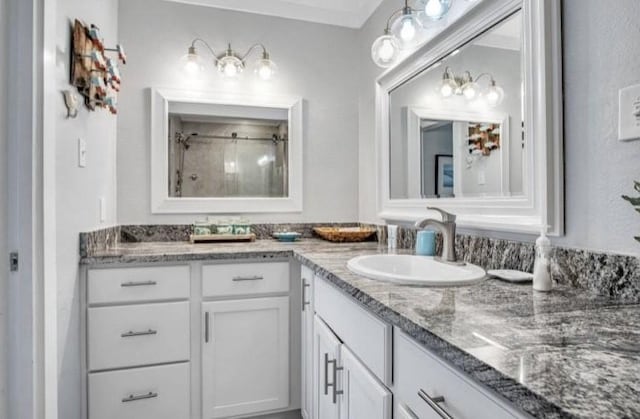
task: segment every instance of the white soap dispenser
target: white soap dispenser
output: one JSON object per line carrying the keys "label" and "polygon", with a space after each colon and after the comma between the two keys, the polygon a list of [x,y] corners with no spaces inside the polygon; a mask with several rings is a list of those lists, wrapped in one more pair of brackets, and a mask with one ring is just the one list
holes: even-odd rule
{"label": "white soap dispenser", "polygon": [[536,257],[534,265],[533,280],[533,289],[539,291],[550,291],[552,287],[551,272],[551,263],[550,259],[551,255],[551,243],[546,234],[546,228],[542,227],[541,234],[536,241]]}

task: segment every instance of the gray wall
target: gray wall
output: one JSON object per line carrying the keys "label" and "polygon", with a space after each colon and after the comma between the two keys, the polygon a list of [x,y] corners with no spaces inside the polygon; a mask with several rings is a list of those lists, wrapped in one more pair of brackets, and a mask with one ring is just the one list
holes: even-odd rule
{"label": "gray wall", "polygon": [[[7,259],[7,230],[8,226],[7,213],[7,190],[8,186],[7,159],[6,107],[7,69],[6,54],[0,54],[0,418],[7,418],[7,384],[6,380],[7,374],[7,331],[6,318],[7,302],[6,297],[8,272]],[[6,52],[8,35],[7,8],[7,0],[0,0],[0,49]]]}
{"label": "gray wall", "polygon": [[[249,218],[254,221],[356,221],[358,217],[358,168],[357,83],[358,77],[357,30],[266,16],[150,0],[122,0],[120,4],[119,26],[121,40],[127,48],[130,64],[123,68],[123,90],[120,98],[121,110],[118,127],[118,218],[120,223],[188,223],[202,217],[197,215],[154,215],[150,214],[149,107],[149,87],[158,86],[260,94],[297,95],[305,99],[304,182],[303,186],[304,212],[291,214],[250,214]],[[266,84],[255,81],[252,72],[248,70],[243,74],[244,80],[224,83],[213,69],[201,84],[191,84],[180,74],[177,62],[195,37],[200,37],[210,42],[215,49],[221,50],[229,40],[233,47],[242,50],[256,42],[264,43],[279,67],[278,78]],[[200,48],[202,54],[207,54],[206,48]]]}
{"label": "gray wall", "polygon": [[[640,232],[640,217],[629,204],[620,199],[620,194],[632,192],[633,180],[640,178],[640,142],[617,142],[618,89],[630,85],[640,83],[640,29],[636,19],[640,14],[640,3],[636,0],[618,0],[606,3],[604,8],[600,0],[563,0],[563,43],[564,87],[566,236],[553,241],[560,245],[636,255],[640,255],[640,246],[632,237]],[[360,160],[359,177],[360,192],[359,201],[360,220],[367,222],[377,221],[376,206],[375,169],[375,147],[374,124],[375,119],[374,80],[383,71],[372,64],[369,54],[371,44],[384,27],[384,21],[397,5],[394,0],[385,0],[364,26],[359,35],[361,68],[359,90],[359,125],[360,133],[359,156]],[[532,236],[513,236],[507,237],[534,241]],[[497,233],[483,232],[488,236],[497,236]]]}
{"label": "gray wall", "polygon": [[[80,329],[78,255],[78,232],[93,230],[115,224],[116,187],[115,176],[116,157],[115,153],[117,117],[104,110],[89,112],[83,105],[77,119],[66,119],[66,112],[62,97],[55,108],[56,120],[56,186],[58,311],[59,401],[59,418],[79,419],[81,394],[79,365],[80,361]],[[57,0],[56,43],[59,52],[56,71],[56,82],[59,90],[69,89],[70,25],[75,18],[98,25],[108,46],[117,44],[117,0]],[[77,140],[80,136],[87,141],[87,168],[77,168]],[[101,223],[99,215],[99,197],[105,197],[107,206],[106,220]]]}
{"label": "gray wall", "polygon": [[626,202],[620,199],[620,195],[633,193],[633,180],[640,180],[640,141],[622,142],[617,141],[618,89],[640,83],[640,26],[637,21],[640,16],[640,2],[636,0],[619,0],[603,3],[597,0],[564,0],[563,5],[564,90],[565,102],[564,122],[565,132],[566,237],[556,241],[564,245],[591,248],[640,255],[640,244],[632,239],[640,233],[640,215]]}

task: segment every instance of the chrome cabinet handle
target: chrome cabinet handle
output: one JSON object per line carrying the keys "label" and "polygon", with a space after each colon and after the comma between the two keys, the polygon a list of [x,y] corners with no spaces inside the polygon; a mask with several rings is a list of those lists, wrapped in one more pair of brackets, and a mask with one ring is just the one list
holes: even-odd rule
{"label": "chrome cabinet handle", "polygon": [[237,276],[232,278],[232,281],[238,282],[239,281],[246,281],[263,280],[264,278],[263,276],[259,276],[255,275],[257,276]]}
{"label": "chrome cabinet handle", "polygon": [[122,403],[123,403],[142,400],[147,399],[156,398],[158,397],[158,393],[154,392],[150,392],[148,393],[139,395],[135,395],[131,394],[127,397],[122,399]]}
{"label": "chrome cabinet handle", "polygon": [[151,335],[155,335],[158,333],[157,331],[152,329],[148,329],[147,331],[129,331],[121,334],[121,338],[126,338],[133,337]]}
{"label": "chrome cabinet handle", "polygon": [[209,328],[210,316],[209,312],[205,312],[205,343],[208,343],[209,341]]}
{"label": "chrome cabinet handle", "polygon": [[[337,390],[337,372],[343,370],[343,367],[337,367],[337,359],[329,360],[328,353],[325,353],[325,382],[324,391],[325,395],[328,395],[328,390],[330,386],[333,390],[332,395],[332,402],[337,405],[337,396],[342,394],[345,392],[342,390]],[[329,364],[333,364],[333,370],[332,377],[333,379],[331,383],[329,383],[328,376],[328,368]]]}
{"label": "chrome cabinet handle", "polygon": [[328,370],[329,360],[328,353],[324,353],[324,376],[325,380],[324,387],[324,395],[328,395],[329,384],[328,379]]}
{"label": "chrome cabinet handle", "polygon": [[121,287],[129,287],[148,286],[152,286],[157,285],[157,281],[140,281],[136,282],[132,281],[127,282],[121,283]]}
{"label": "chrome cabinet handle", "polygon": [[454,419],[444,408],[439,405],[445,401],[445,399],[443,396],[431,397],[423,390],[421,388],[418,392],[418,396],[430,406],[441,418],[446,419]]}
{"label": "chrome cabinet handle", "polygon": [[310,284],[307,284],[305,278],[302,278],[303,283],[302,288],[302,310],[304,313],[305,309],[305,305],[306,306],[310,304],[310,302],[306,301],[306,288],[310,287]]}

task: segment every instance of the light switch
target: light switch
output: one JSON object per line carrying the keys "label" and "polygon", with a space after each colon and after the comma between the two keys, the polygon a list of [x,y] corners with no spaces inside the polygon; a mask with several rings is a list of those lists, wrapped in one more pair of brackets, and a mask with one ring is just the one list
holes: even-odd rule
{"label": "light switch", "polygon": [[99,216],[100,222],[104,222],[106,219],[106,201],[104,197],[100,197],[99,200]]}
{"label": "light switch", "polygon": [[485,185],[486,183],[486,175],[484,170],[479,170],[477,176],[478,185]]}
{"label": "light switch", "polygon": [[624,88],[619,91],[619,118],[618,133],[619,140],[624,141],[640,139],[640,85],[635,85]]}
{"label": "light switch", "polygon": [[86,141],[82,138],[78,138],[78,167],[82,168],[86,167]]}

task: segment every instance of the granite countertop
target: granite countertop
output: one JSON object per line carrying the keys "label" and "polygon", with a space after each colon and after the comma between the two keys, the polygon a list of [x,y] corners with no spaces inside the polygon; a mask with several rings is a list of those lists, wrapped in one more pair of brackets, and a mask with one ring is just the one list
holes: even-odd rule
{"label": "granite countertop", "polygon": [[410,287],[366,279],[347,270],[346,263],[353,256],[387,252],[374,242],[354,244],[336,244],[310,239],[294,243],[280,243],[270,240],[260,240],[253,243],[213,244],[191,244],[184,242],[123,243],[111,250],[95,252],[81,259],[81,264],[141,263],[220,259],[292,257],[313,269],[344,292],[388,322],[398,327],[429,349],[533,416],[540,418],[640,418],[640,304],[627,303],[597,296],[576,288],[558,287],[549,293],[535,293],[529,285],[514,285],[490,279],[479,285],[455,288]]}

